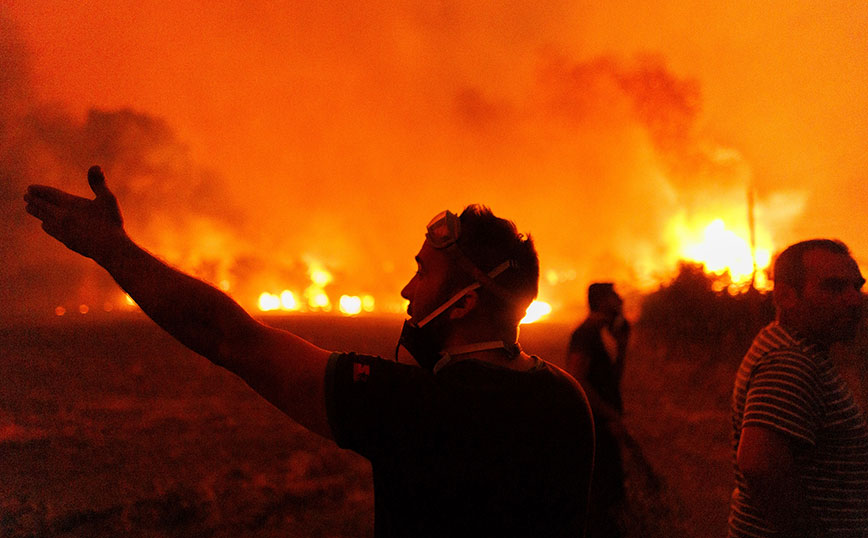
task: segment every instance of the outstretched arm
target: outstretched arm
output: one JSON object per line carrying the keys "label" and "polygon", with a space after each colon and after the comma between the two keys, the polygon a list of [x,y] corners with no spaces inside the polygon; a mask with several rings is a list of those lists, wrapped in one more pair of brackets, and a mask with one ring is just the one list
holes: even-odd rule
{"label": "outstretched arm", "polygon": [[96,196],[92,201],[47,186],[30,186],[25,197],[28,212],[42,221],[42,228],[73,251],[93,259],[106,270],[152,320],[187,347],[235,373],[266,399],[308,429],[326,437],[332,437],[325,413],[324,382],[326,363],[330,353],[290,333],[264,325],[254,319],[227,295],[208,284],[176,270],[135,244],[126,234],[117,201],[106,185],[104,176],[98,166],[88,171],[88,181]]}

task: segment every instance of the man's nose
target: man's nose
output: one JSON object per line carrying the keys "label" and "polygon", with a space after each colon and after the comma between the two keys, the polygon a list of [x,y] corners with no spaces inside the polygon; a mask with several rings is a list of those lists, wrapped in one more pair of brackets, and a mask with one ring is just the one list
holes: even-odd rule
{"label": "man's nose", "polygon": [[415,274],[414,276],[404,287],[401,291],[400,294],[404,299],[411,300],[411,288],[416,280]]}
{"label": "man's nose", "polygon": [[845,299],[848,304],[855,305],[861,305],[864,299],[862,291],[854,287],[849,287],[845,295]]}

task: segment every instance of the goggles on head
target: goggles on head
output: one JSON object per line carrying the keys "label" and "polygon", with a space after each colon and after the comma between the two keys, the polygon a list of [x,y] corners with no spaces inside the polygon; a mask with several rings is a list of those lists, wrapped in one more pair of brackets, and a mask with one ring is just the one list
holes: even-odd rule
{"label": "goggles on head", "polygon": [[431,220],[427,226],[426,238],[431,246],[437,249],[443,249],[456,243],[460,236],[460,218],[449,210],[444,210],[438,214]]}
{"label": "goggles on head", "polygon": [[509,303],[515,302],[519,299],[514,293],[492,280],[507,269],[514,266],[513,260],[506,260],[487,274],[481,270],[462,252],[457,243],[461,233],[460,218],[449,210],[444,210],[434,217],[427,226],[426,239],[433,248],[440,250],[448,249],[449,254],[460,268],[474,279],[477,285],[473,287],[482,286]]}

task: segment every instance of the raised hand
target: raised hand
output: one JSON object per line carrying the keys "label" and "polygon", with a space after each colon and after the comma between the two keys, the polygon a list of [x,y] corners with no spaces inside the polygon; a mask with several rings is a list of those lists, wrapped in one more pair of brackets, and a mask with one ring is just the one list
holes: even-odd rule
{"label": "raised hand", "polygon": [[116,198],[107,186],[104,175],[99,166],[92,166],[88,172],[88,182],[95,195],[93,200],[73,195],[52,187],[37,185],[29,186],[23,200],[27,202],[26,211],[41,221],[43,230],[75,252],[98,261],[111,252],[113,244],[124,238],[123,221]]}

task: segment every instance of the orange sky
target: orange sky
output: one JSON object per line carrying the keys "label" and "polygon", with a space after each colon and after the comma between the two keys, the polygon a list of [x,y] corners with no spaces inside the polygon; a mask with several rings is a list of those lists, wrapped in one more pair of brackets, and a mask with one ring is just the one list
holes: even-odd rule
{"label": "orange sky", "polygon": [[[96,273],[33,232],[34,224],[21,216],[20,187],[34,181],[83,190],[88,159],[108,163],[109,185],[117,185],[131,234],[172,261],[232,280],[240,300],[248,300],[254,289],[302,279],[309,259],[323,262],[347,292],[398,296],[429,217],[445,207],[457,210],[471,201],[485,203],[536,237],[544,274],[543,298],[575,310],[590,279],[605,278],[632,285],[665,275],[678,256],[671,229],[678,223],[697,230],[715,218],[745,219],[745,194],[750,184],[756,191],[758,227],[774,249],[810,236],[833,236],[848,241],[863,266],[868,260],[866,171],[868,167],[868,3],[756,2],[517,2],[472,7],[463,2],[224,2],[144,0],[126,3],[27,1],[1,7],[0,24],[6,78],[0,81],[4,110],[2,175],[13,178],[2,200],[13,232],[0,249],[22,259],[3,269],[8,283],[0,302],[21,305],[30,289],[49,288],[69,303],[89,294]],[[39,273],[53,259],[76,268],[75,292],[63,292],[63,275]]]}

